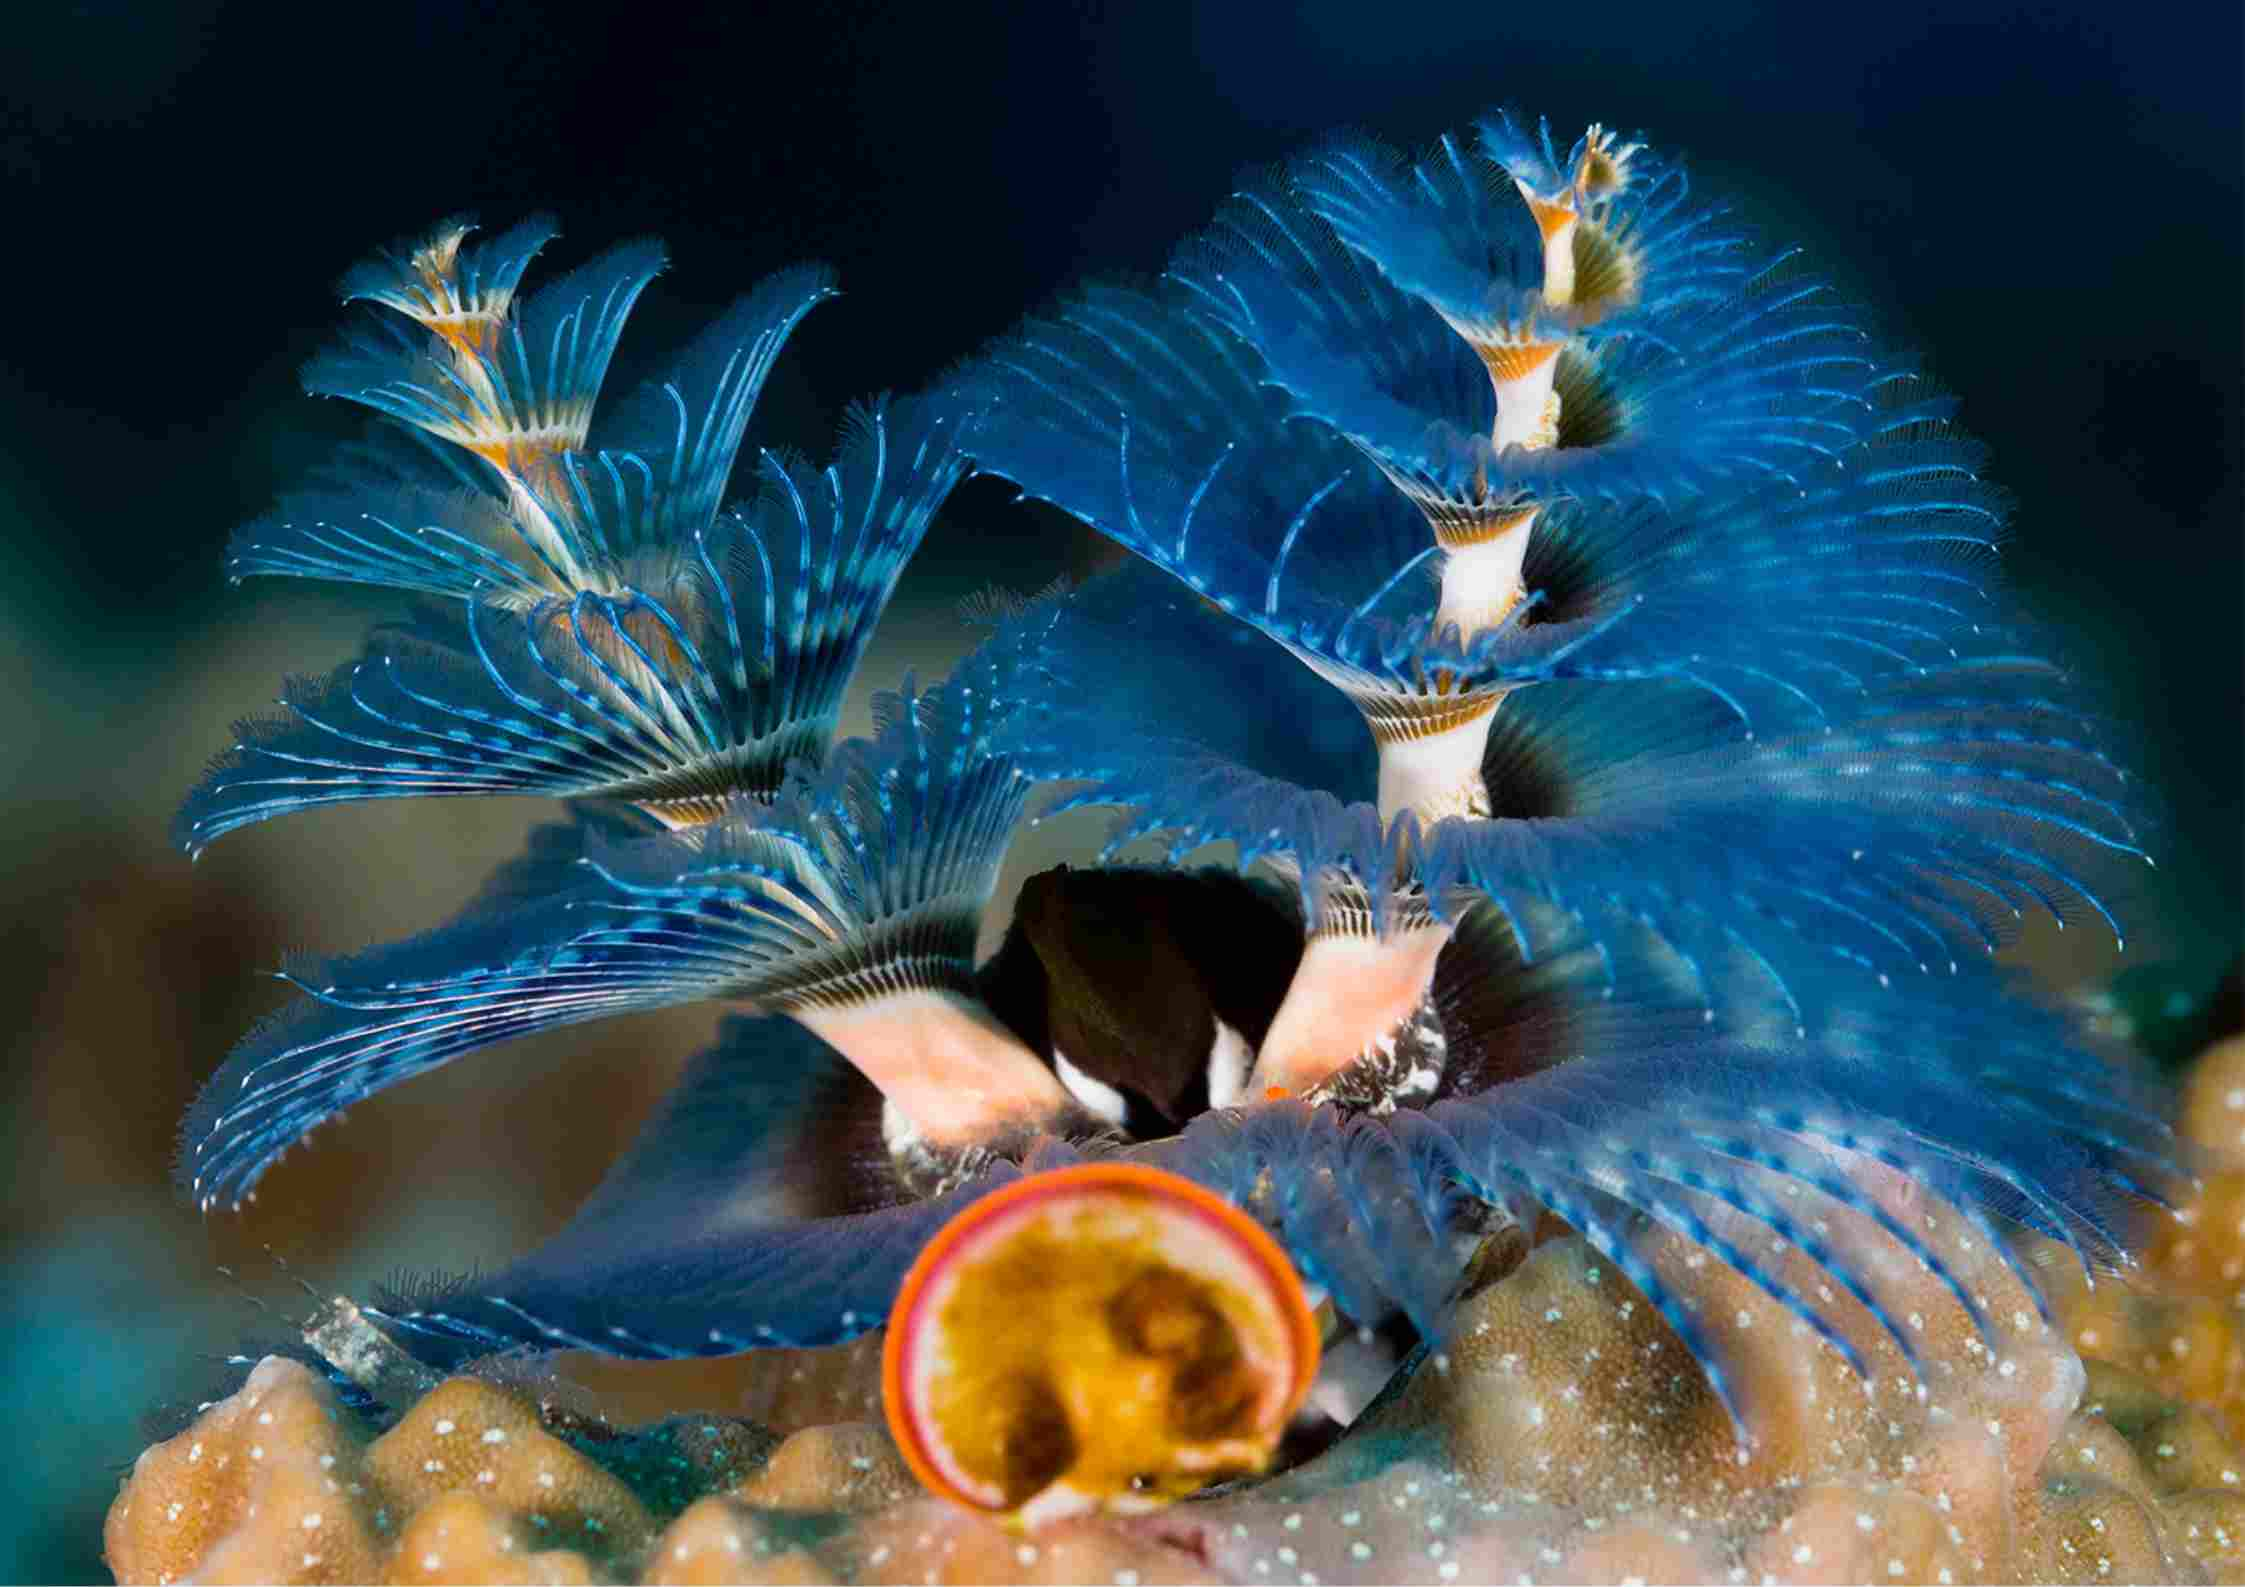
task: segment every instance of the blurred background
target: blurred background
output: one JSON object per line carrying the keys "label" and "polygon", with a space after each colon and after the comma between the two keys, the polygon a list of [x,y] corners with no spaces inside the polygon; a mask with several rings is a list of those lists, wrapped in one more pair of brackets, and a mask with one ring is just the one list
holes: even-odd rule
{"label": "blurred background", "polygon": [[[676,263],[642,301],[613,378],[623,383],[766,271],[811,256],[837,265],[847,295],[809,318],[778,367],[752,438],[823,453],[850,398],[924,382],[1082,272],[1152,270],[1246,168],[1347,124],[1415,145],[1497,103],[1650,132],[1803,246],[1954,392],[2018,504],[2011,570],[2109,688],[2172,812],[2155,906],[2126,956],[2152,1009],[2187,1018],[2240,945],[2245,785],[2240,16],[2234,6],[1808,6],[1620,1],[1590,8],[1352,0],[897,5],[481,7],[403,0],[378,8],[35,0],[13,16],[0,74],[6,333],[0,348],[0,661],[0,865],[0,1032],[7,1043],[0,1401],[24,1427],[0,1535],[0,1579],[100,1580],[99,1520],[156,1404],[192,1398],[208,1366],[288,1306],[291,1272],[323,1291],[361,1290],[396,1265],[456,1269],[518,1251],[568,1215],[717,1012],[620,1021],[497,1052],[370,1102],[277,1169],[248,1213],[198,1220],[168,1190],[170,1136],[197,1083],[283,990],[262,976],[292,946],[336,952],[434,924],[464,900],[542,812],[527,802],[434,801],[303,816],[233,836],[192,869],[164,837],[171,809],[237,716],[265,708],[284,672],[325,672],[388,602],[296,583],[227,589],[218,568],[226,535],[357,425],[350,412],[300,397],[293,373],[338,321],[331,283],[359,255],[461,209],[501,224],[537,207],[560,214],[563,264],[637,232],[667,237]],[[964,649],[953,603],[992,579],[1023,590],[1092,565],[1098,548],[989,481],[962,489],[932,535],[860,680],[860,694]],[[2054,976],[2108,982],[2121,960],[2051,950]]]}

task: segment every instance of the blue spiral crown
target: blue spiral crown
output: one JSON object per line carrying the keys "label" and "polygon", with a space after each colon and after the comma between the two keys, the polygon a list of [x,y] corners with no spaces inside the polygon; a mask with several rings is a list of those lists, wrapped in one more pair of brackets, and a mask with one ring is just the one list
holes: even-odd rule
{"label": "blue spiral crown", "polygon": [[[1998,577],[2006,507],[1950,407],[1793,256],[1693,189],[1680,162],[1595,126],[1564,149],[1544,126],[1502,112],[1416,161],[1349,139],[1248,179],[1156,283],[1084,285],[966,362],[935,393],[862,407],[827,469],[760,452],[748,500],[727,502],[758,391],[791,327],[833,288],[814,268],[773,276],[633,397],[603,405],[598,387],[661,250],[632,243],[533,293],[521,281],[554,228],[536,220],[478,246],[452,221],[346,278],[372,318],[306,378],[383,416],[407,442],[354,449],[324,482],[236,539],[231,569],[382,583],[429,603],[328,679],[289,685],[280,717],[246,724],[181,814],[186,847],[300,807],[421,794],[538,793],[578,801],[453,922],[429,935],[289,972],[308,1000],[245,1040],[186,1121],[181,1178],[204,1206],[242,1199],[278,1154],[359,1097],[519,1034],[642,1008],[714,998],[744,1007],[567,1229],[499,1272],[412,1289],[376,1313],[412,1350],[440,1363],[522,1345],[658,1358],[838,1341],[879,1323],[911,1258],[955,1208],[1026,1170],[1121,1151],[1193,1176],[1262,1218],[1345,1315],[1441,1334],[1475,1230],[1548,1209],[1615,1261],[1694,1349],[1745,1428],[1754,1402],[1731,1341],[1644,1254],[1660,1230],[1698,1242],[1850,1358],[1849,1308],[1914,1349],[1880,1244],[1979,1303],[1845,1165],[1872,1164],[1922,1183],[1989,1238],[2030,1229],[2097,1269],[2126,1263],[2132,1210],[2170,1194],[2177,1173],[2158,1089],[1990,963],[2029,912],[2121,934],[2154,825],[2107,729]],[[1212,1051],[1157,1056],[1207,1111],[1137,1135],[1127,1031],[1095,1091],[1050,1042],[1068,986],[1016,952],[978,968],[973,949],[1011,832],[1027,814],[1080,805],[1116,810],[1110,848],[1190,891],[1208,846],[1281,881],[1243,915],[1296,969],[1247,1014],[1225,964],[1190,965]],[[870,739],[830,742],[867,637],[950,488],[970,469],[1001,476],[1134,554],[1080,588],[984,606],[995,630],[941,686],[882,698]],[[1345,941],[1363,965],[1408,966],[1393,1027],[1339,1032],[1320,1084],[1274,1100],[1241,1077],[1321,1019],[1325,954]],[[926,1020],[1023,1090],[1085,1105],[950,1110],[935,1154],[918,1092],[868,1050],[911,1052]],[[1796,1245],[1832,1282],[1804,1295],[1739,1230]]]}

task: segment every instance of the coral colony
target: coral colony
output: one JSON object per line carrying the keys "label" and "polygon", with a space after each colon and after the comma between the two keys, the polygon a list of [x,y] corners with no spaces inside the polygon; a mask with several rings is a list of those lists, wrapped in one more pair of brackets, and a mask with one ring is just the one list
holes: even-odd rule
{"label": "coral colony", "polygon": [[[2130,1216],[2175,1181],[2157,1092],[1999,972],[1990,955],[2030,911],[2117,932],[2123,886],[2147,861],[2130,778],[1996,575],[2004,509],[1947,402],[1822,285],[1653,151],[1595,126],[1571,146],[1503,114],[1414,161],[1344,140],[1248,181],[1155,282],[1084,285],[917,396],[862,405],[824,466],[743,446],[761,385],[794,325],[834,290],[810,267],[764,281],[638,393],[600,392],[630,310],[664,255],[634,242],[530,292],[520,285],[555,228],[535,220],[484,241],[452,221],[349,274],[364,320],[306,379],[393,422],[233,544],[230,570],[378,583],[423,599],[330,678],[298,683],[211,768],[179,819],[186,848],[312,805],[385,798],[541,793],[570,803],[456,920],[424,936],[291,971],[304,1000],[242,1042],[185,1121],[180,1174],[203,1208],[241,1202],[278,1156],[356,1100],[516,1035],[705,998],[740,1009],[571,1224],[511,1266],[365,1308],[391,1347],[440,1368],[509,1349],[670,1358],[844,1342],[889,1319],[889,1410],[915,1472],[965,1502],[1019,1516],[1152,1502],[1265,1464],[1289,1416],[1347,1424],[1407,1351],[1441,1350],[1459,1304],[1562,1219],[1681,1336],[1750,1449],[1759,1384],[1709,1280],[1748,1286],[1862,1373],[1864,1327],[1918,1364],[1906,1287],[1929,1275],[1981,1329],[1984,1293],[1894,1191],[1945,1207],[2032,1292],[2031,1240],[2094,1272],[2126,1263]],[[877,696],[871,737],[834,741],[857,661],[933,515],[970,471],[996,474],[1136,554],[1077,588],[978,603],[982,644],[941,684]],[[1101,863],[1035,877],[990,961],[973,951],[1010,835],[1038,813],[1091,804],[1124,812]],[[1088,1410],[1132,1394],[1181,1407],[1125,1453],[1082,1448]],[[1655,1262],[1677,1240],[1712,1264]]]}

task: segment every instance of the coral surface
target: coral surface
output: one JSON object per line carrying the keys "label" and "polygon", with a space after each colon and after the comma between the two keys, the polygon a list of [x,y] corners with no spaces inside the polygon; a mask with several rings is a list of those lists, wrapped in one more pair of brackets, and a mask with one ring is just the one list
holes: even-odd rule
{"label": "coral surface", "polygon": [[[2047,1321],[2022,1277],[1966,1221],[1895,1176],[1869,1176],[1885,1208],[1918,1229],[1987,1321],[1985,1333],[1943,1281],[1891,1246],[1892,1279],[1909,1307],[1901,1340],[1868,1325],[1830,1341],[1691,1241],[1663,1239],[1652,1258],[1744,1343],[1757,1441],[1746,1446],[1678,1336],[1628,1279],[1578,1235],[1559,1229],[1464,1303],[1448,1350],[1424,1356],[1330,1448],[1270,1478],[1220,1489],[1150,1517],[1071,1518],[1024,1534],[920,1493],[885,1431],[860,1419],[777,1434],[733,1417],[674,1418],[625,1434],[567,1407],[574,1390],[452,1378],[377,1431],[304,1366],[269,1359],[238,1394],[142,1457],[109,1518],[108,1555],[121,1580],[834,1581],[1517,1581],[1908,1582],[2245,1580],[2245,1447],[2238,1441],[2235,1312],[2245,1044],[2229,1041],[2196,1066],[2186,1118],[2210,1161],[2203,1191],[2130,1286],[2053,1287],[2059,1315]],[[869,1408],[877,1362],[865,1345],[634,1369],[672,1395],[752,1404],[778,1424]],[[1823,1282],[1807,1257],[1761,1236],[1768,1262],[1803,1284]],[[2056,1270],[2062,1252],[2036,1248],[2030,1266]],[[624,1393],[623,1368],[609,1367],[603,1397]]]}

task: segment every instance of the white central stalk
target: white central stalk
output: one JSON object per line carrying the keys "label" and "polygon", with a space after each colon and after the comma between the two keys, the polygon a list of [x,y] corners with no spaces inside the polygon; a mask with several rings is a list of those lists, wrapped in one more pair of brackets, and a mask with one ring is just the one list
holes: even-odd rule
{"label": "white central stalk", "polygon": [[1572,304],[1576,280],[1574,246],[1580,218],[1571,198],[1555,201],[1536,197],[1520,184],[1520,190],[1538,224],[1543,244],[1543,267],[1542,300],[1547,306],[1560,307]]}
{"label": "white central stalk", "polygon": [[1378,803],[1383,822],[1391,823],[1404,811],[1416,812],[1423,826],[1453,816],[1487,816],[1490,807],[1482,774],[1482,762],[1493,717],[1503,693],[1493,688],[1482,695],[1460,701],[1471,710],[1451,724],[1416,736],[1385,738],[1377,743],[1379,766]]}
{"label": "white central stalk", "polygon": [[1379,938],[1349,932],[1312,935],[1260,1052],[1247,1088],[1247,1101],[1260,1100],[1275,1090],[1300,1096],[1351,1063],[1416,1012],[1428,993],[1439,953],[1451,935],[1451,926],[1431,922]]}
{"label": "white central stalk", "polygon": [[1556,446],[1561,401],[1555,389],[1558,343],[1507,347],[1495,356],[1485,348],[1482,355],[1489,362],[1497,409],[1492,434],[1492,444],[1499,452],[1512,445],[1535,451]]}
{"label": "white central stalk", "polygon": [[939,1145],[969,1145],[1003,1128],[1036,1125],[1065,1113],[1070,1100],[1058,1077],[976,1000],[940,989],[913,989],[841,1006],[805,1006],[789,1010],[790,1015],[832,1045],[873,1082],[928,1140]]}
{"label": "white central stalk", "polygon": [[1514,521],[1485,538],[1464,542],[1453,536],[1442,540],[1443,560],[1436,632],[1456,625],[1464,642],[1501,622],[1524,593],[1524,559],[1540,508],[1513,514]]}

